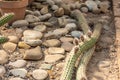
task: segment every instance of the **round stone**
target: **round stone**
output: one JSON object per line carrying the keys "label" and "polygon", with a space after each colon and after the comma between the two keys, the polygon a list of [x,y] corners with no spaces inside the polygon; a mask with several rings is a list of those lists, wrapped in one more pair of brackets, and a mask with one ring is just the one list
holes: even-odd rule
{"label": "round stone", "polygon": [[34,27],[34,30],[42,32],[45,32],[46,30],[46,26],[44,25],[38,25]]}
{"label": "round stone", "polygon": [[3,76],[6,72],[6,71],[5,67],[0,65],[0,76]]}
{"label": "round stone", "polygon": [[47,78],[48,76],[48,75],[47,71],[39,69],[35,70],[32,72],[33,79],[34,78],[38,80],[43,80]]}
{"label": "round stone", "polygon": [[4,50],[0,50],[0,56],[1,54],[0,59],[0,64],[3,64],[7,62],[8,60],[8,55]]}
{"label": "round stone", "polygon": [[17,43],[19,42],[19,38],[16,36],[8,36],[10,42]]}
{"label": "round stone", "polygon": [[83,35],[84,34],[80,31],[72,31],[71,34],[74,38],[75,37],[80,38],[82,34]]}
{"label": "round stone", "polygon": [[74,23],[69,23],[64,27],[70,31],[72,31],[76,29],[77,29],[77,25]]}

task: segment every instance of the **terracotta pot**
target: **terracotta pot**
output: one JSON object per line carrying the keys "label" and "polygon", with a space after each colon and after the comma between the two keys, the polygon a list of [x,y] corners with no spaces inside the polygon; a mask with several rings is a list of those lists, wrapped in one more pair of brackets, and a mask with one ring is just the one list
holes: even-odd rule
{"label": "terracotta pot", "polygon": [[14,12],[15,14],[14,18],[10,21],[13,22],[13,21],[23,19],[25,15],[26,6],[28,5],[28,0],[14,1],[6,1],[0,0],[0,6],[2,15],[5,13]]}

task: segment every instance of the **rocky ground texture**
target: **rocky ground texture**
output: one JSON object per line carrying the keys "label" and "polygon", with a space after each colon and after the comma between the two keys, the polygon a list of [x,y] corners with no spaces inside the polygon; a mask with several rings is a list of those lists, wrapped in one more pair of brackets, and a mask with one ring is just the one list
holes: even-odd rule
{"label": "rocky ground texture", "polygon": [[77,20],[73,18],[71,12],[76,9],[79,9],[84,15],[92,31],[95,22],[99,20],[103,22],[103,27],[101,36],[97,44],[95,52],[88,66],[87,73],[88,80],[119,80],[118,77],[118,73],[119,73],[118,69],[117,56],[115,46],[114,44],[116,32],[115,33],[115,28],[113,19],[114,19],[112,11],[112,2],[108,0],[85,0],[81,1],[67,0],[61,1],[63,0],[36,0],[30,5],[29,5],[27,10],[26,11],[26,15],[24,20],[19,20],[12,23],[12,25],[7,25],[0,28],[0,34],[3,36],[7,36],[9,39],[9,41],[5,43],[0,45],[0,80],[59,80],[65,61],[66,56],[67,56],[74,45],[72,40],[76,37],[80,39],[83,34],[83,33],[77,23]]}

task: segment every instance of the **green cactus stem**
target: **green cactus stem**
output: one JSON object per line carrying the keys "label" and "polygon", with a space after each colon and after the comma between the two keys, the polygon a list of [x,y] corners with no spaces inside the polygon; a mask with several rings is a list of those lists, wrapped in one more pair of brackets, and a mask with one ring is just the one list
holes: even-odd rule
{"label": "green cactus stem", "polygon": [[8,38],[6,37],[0,36],[0,44],[4,43],[8,41]]}
{"label": "green cactus stem", "polygon": [[0,19],[0,26],[4,25],[6,23],[12,19],[14,15],[14,13],[7,13],[3,15]]}

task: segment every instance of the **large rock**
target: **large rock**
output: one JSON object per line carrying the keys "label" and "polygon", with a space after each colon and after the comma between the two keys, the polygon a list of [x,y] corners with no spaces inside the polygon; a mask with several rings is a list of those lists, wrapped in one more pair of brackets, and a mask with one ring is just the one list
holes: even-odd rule
{"label": "large rock", "polygon": [[48,76],[48,75],[47,71],[39,69],[35,70],[32,72],[32,74],[33,78],[37,80],[45,80]]}
{"label": "large rock", "polygon": [[18,21],[13,22],[12,27],[16,28],[20,27],[24,27],[29,25],[28,21],[26,20],[16,20]]}
{"label": "large rock", "polygon": [[52,39],[48,40],[47,39],[44,43],[43,41],[43,45],[49,47],[56,47],[60,46],[60,41],[56,39]]}
{"label": "large rock", "polygon": [[45,58],[45,62],[50,63],[54,63],[60,60],[65,58],[65,56],[58,54],[54,55],[46,55]]}
{"label": "large rock", "polygon": [[51,47],[48,49],[48,53],[51,54],[64,54],[65,52],[66,51],[62,48],[56,47]]}
{"label": "large rock", "polygon": [[17,44],[11,42],[7,42],[3,44],[3,48],[10,53],[14,52],[16,50]]}
{"label": "large rock", "polygon": [[41,39],[43,35],[41,32],[33,30],[25,30],[23,33],[24,39]]}
{"label": "large rock", "polygon": [[37,47],[32,49],[26,50],[24,55],[24,59],[31,60],[40,60],[42,58],[43,54],[40,47],[38,45]]}

